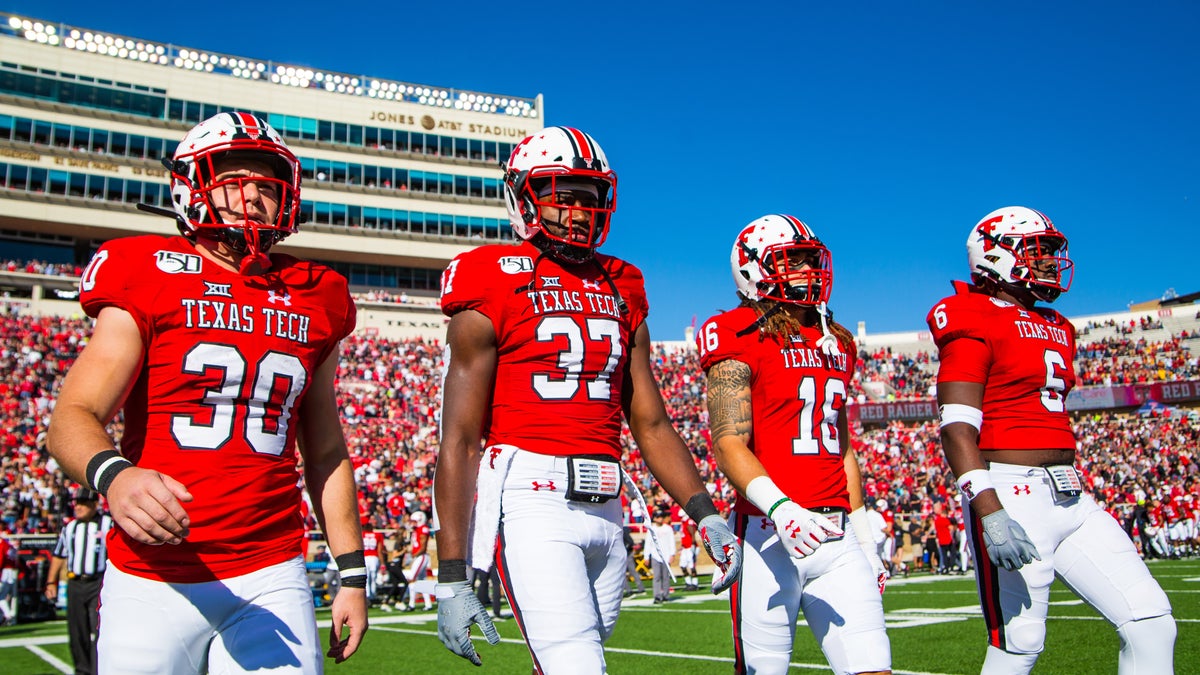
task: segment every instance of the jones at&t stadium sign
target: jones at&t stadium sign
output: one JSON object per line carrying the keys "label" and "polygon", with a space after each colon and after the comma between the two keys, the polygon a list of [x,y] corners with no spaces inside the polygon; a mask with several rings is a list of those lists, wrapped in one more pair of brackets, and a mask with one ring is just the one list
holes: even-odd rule
{"label": "jones at&t stadium sign", "polygon": [[394,113],[381,110],[373,110],[368,117],[371,122],[410,127],[418,126],[427,131],[439,130],[443,131],[460,132],[503,138],[523,139],[530,134],[525,128],[492,125],[435,118],[428,115],[417,118],[412,115],[400,113]]}

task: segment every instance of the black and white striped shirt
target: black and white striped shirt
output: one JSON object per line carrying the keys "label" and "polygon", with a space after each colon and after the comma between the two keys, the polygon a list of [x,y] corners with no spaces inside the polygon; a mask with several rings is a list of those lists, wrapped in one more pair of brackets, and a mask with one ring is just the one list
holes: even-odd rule
{"label": "black and white striped shirt", "polygon": [[105,542],[106,536],[113,523],[110,515],[104,514],[87,521],[73,520],[66,525],[60,535],[53,552],[53,556],[66,559],[66,570],[73,576],[93,576],[102,574],[105,569],[107,556]]}

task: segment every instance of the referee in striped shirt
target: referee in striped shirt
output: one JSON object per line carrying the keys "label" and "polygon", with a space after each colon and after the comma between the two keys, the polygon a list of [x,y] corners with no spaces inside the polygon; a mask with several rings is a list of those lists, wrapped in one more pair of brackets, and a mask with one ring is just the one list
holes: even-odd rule
{"label": "referee in striped shirt", "polygon": [[100,513],[97,493],[86,488],[79,488],[73,495],[74,520],[68,522],[60,534],[52,555],[45,596],[52,601],[57,601],[59,579],[65,575],[67,579],[67,617],[69,633],[69,643],[77,675],[93,675],[96,671],[96,642],[98,630],[98,609],[101,581],[106,565],[105,537],[112,526],[111,516]]}

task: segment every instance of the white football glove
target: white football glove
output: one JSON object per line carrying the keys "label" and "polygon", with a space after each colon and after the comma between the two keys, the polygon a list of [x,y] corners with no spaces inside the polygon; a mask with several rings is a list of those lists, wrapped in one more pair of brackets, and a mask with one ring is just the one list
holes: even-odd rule
{"label": "white football glove", "polygon": [[707,552],[719,568],[719,573],[714,572],[711,585],[712,593],[719,594],[733,584],[740,575],[742,560],[741,546],[725,520],[715,514],[703,518],[698,525],[701,539]]}
{"label": "white football glove", "polygon": [[494,645],[500,643],[500,637],[487,611],[482,605],[473,591],[469,581],[460,581],[447,584],[437,584],[436,595],[438,602],[438,637],[447,649],[471,662],[476,666],[481,666],[481,661],[471,641],[470,630],[472,624],[477,623],[489,643]]}
{"label": "white football glove", "polygon": [[789,500],[777,506],[771,516],[781,543],[792,557],[803,558],[811,554],[831,536],[841,536],[845,533],[833,524],[830,520],[820,514],[808,510]]}
{"label": "white football glove", "polygon": [[874,541],[874,537],[867,512],[865,508],[861,507],[850,512],[847,517],[854,532],[855,536],[869,563],[881,594],[883,593],[889,575],[883,562],[880,557]]}
{"label": "white football glove", "polygon": [[987,553],[992,563],[1011,571],[1019,568],[1035,559],[1041,560],[1037,550],[1020,524],[1009,516],[1003,508],[993,513],[981,517]]}
{"label": "white football glove", "polygon": [[876,580],[880,593],[883,594],[887,580],[891,577],[877,552],[873,550],[875,546],[871,546],[872,550],[868,551],[864,546],[864,552],[870,564]]}

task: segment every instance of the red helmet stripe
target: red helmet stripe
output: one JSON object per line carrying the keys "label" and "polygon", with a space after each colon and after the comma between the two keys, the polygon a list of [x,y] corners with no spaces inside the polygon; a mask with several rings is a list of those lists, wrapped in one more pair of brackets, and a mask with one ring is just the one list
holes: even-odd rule
{"label": "red helmet stripe", "polygon": [[588,135],[577,129],[568,127],[559,127],[565,131],[576,147],[581,158],[589,161],[595,157],[595,151],[591,143],[591,139]]}
{"label": "red helmet stripe", "polygon": [[248,135],[255,138],[262,134],[262,129],[259,127],[257,118],[250,114],[243,112],[237,112],[236,115],[245,129]]}
{"label": "red helmet stripe", "polygon": [[793,216],[785,214],[780,214],[780,216],[788,221],[795,229],[797,235],[805,239],[812,239],[811,233],[803,222]]}

